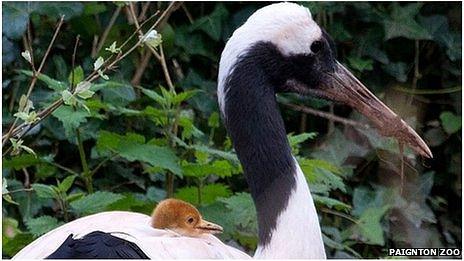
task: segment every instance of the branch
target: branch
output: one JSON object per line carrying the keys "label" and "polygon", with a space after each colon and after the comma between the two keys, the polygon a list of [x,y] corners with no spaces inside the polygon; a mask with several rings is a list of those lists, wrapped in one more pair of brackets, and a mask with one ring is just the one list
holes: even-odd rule
{"label": "branch", "polygon": [[[167,83],[170,90],[174,90],[174,86],[170,77],[162,46],[162,44],[160,44],[160,55],[153,47],[146,45],[149,49],[155,56],[159,61],[162,67],[163,72]],[[143,31],[140,30],[140,26],[138,23],[136,15],[134,9],[132,1],[129,5],[130,12],[135,23],[138,32],[139,32],[140,36],[144,35]],[[160,21],[165,18],[168,14],[172,13],[173,7],[177,5],[178,4],[175,5],[176,2],[172,2],[159,18],[158,21]]]}
{"label": "branch", "polygon": [[148,11],[150,4],[150,2],[146,2],[142,7],[142,9],[138,16],[137,21],[140,21],[144,19],[147,11]]}
{"label": "branch", "polygon": [[103,46],[109,33],[109,32],[113,26],[121,10],[121,8],[122,7],[118,6],[111,18],[100,39],[99,38],[99,42],[95,51],[95,53],[92,53],[92,58],[95,58]]}
{"label": "branch", "polygon": [[343,124],[361,128],[366,129],[370,128],[371,127],[367,124],[366,124],[348,119],[341,117],[325,112],[313,109],[305,106],[293,104],[289,103],[290,104],[282,104],[294,110],[303,112],[311,114],[320,117],[336,122],[342,123]]}
{"label": "branch", "polygon": [[185,3],[181,3],[183,4],[181,6],[188,19],[191,24],[195,23],[194,22],[194,20],[191,14],[188,10],[186,6],[185,7]]}
{"label": "branch", "polygon": [[[43,57],[39,67],[37,71],[35,69],[34,65],[32,65],[33,71],[34,71],[32,79],[26,95],[26,100],[28,100],[33,89],[34,88],[37,81],[39,75],[44,65],[46,60],[59,32],[64,20],[64,16],[61,16],[61,18],[55,30],[55,32]],[[9,130],[4,139],[2,139],[2,147],[3,147],[12,135],[14,129],[18,119],[17,117],[11,126],[10,126]],[[31,49],[30,53],[32,58],[32,47],[30,44],[29,48]],[[31,37],[29,31],[28,33],[28,37]]]}
{"label": "branch", "polygon": [[[17,127],[11,126],[10,131],[6,134],[2,136],[2,148],[6,143],[10,137],[18,135],[23,130],[19,138],[22,138],[29,130],[35,126],[42,120],[47,117],[63,104],[62,98],[60,98],[54,102],[36,115],[41,119],[31,124],[24,122]],[[138,40],[130,49],[123,54],[118,54],[114,60],[110,62],[110,61],[113,56],[111,56],[107,59],[102,67],[102,73],[114,67],[113,66],[117,63],[123,59],[141,45],[142,41]],[[98,78],[99,78],[99,73],[95,70],[84,80],[91,82]],[[136,31],[122,44],[120,48],[126,45],[137,33]],[[162,16],[148,29],[151,30],[161,22]],[[150,20],[158,14],[157,12],[145,21],[141,26]],[[5,150],[3,154],[4,156],[11,148]]]}
{"label": "branch", "polygon": [[136,71],[133,76],[131,82],[132,85],[139,85],[141,80],[141,78],[145,71],[147,67],[151,57],[152,53],[151,51],[145,51],[143,55],[140,63],[137,67]]}
{"label": "branch", "polygon": [[75,76],[74,74],[75,60],[76,56],[77,48],[80,38],[79,34],[76,38],[76,39],[73,51],[72,58],[72,67],[71,75],[72,73],[71,80],[71,93],[75,92],[74,91],[75,86],[74,85]]}

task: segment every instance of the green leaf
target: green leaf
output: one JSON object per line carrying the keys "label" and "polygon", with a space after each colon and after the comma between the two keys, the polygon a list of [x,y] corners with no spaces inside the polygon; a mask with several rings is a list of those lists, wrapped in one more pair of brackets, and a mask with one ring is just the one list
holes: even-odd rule
{"label": "green leaf", "polygon": [[70,85],[77,86],[77,84],[83,81],[84,79],[84,72],[81,66],[77,66],[74,70],[74,80],[72,81],[73,74],[71,72],[68,77],[68,81]]}
{"label": "green leaf", "polygon": [[191,98],[197,94],[201,90],[189,90],[177,94],[173,97],[172,102],[175,105],[177,105]]}
{"label": "green leaf", "polygon": [[22,249],[26,246],[34,240],[32,239],[34,239],[32,235],[28,233],[18,233],[13,239],[9,240],[6,242],[2,242],[2,254],[5,255],[13,256]]}
{"label": "green leaf", "polygon": [[[55,91],[59,91],[60,92],[66,90],[68,87],[69,86],[65,83],[54,79],[42,73],[38,75],[37,79],[41,80],[43,82],[51,89]],[[28,70],[17,70],[21,73],[30,77],[34,76],[33,75],[33,72]]]}
{"label": "green leaf", "polygon": [[212,49],[208,48],[210,45],[210,40],[206,39],[203,35],[197,34],[193,34],[188,28],[184,27],[180,27],[176,29],[175,45],[182,48],[187,54],[192,55],[200,55],[207,58],[212,59],[217,59],[217,54],[212,51]]}
{"label": "green leaf", "polygon": [[208,119],[208,126],[212,128],[218,128],[220,125],[219,118],[219,114],[217,112],[213,112]]}
{"label": "green leaf", "polygon": [[36,183],[31,185],[33,189],[36,193],[38,197],[43,198],[49,198],[54,199],[59,198],[59,196],[57,192],[55,190],[52,185],[48,185]]}
{"label": "green leaf", "polygon": [[323,146],[321,146],[317,151],[312,153],[312,156],[315,158],[324,160],[336,166],[341,167],[345,162],[348,157],[353,156],[363,157],[367,153],[367,149],[361,147],[357,144],[345,138],[343,134],[340,130],[336,128],[327,138]]}
{"label": "green leaf", "polygon": [[20,205],[12,199],[11,195],[7,194],[9,193],[7,186],[7,180],[4,178],[3,177],[2,184],[2,195],[4,200],[11,204]]}
{"label": "green leaf", "polygon": [[106,209],[108,211],[117,211],[115,210],[122,211],[132,211],[138,207],[141,207],[147,204],[150,204],[153,208],[153,203],[142,200],[135,197],[133,193],[126,193],[122,198],[115,202],[109,205]]}
{"label": "green leaf", "polygon": [[94,15],[105,12],[107,9],[105,4],[104,3],[90,2],[85,2],[84,5],[83,15],[89,16]]}
{"label": "green leaf", "polygon": [[30,219],[26,221],[26,224],[30,233],[34,235],[35,237],[39,237],[64,223],[58,221],[56,218],[49,216],[40,216],[42,217],[34,218]]}
{"label": "green leaf", "polygon": [[462,123],[462,116],[458,115],[455,114],[449,111],[445,111],[440,114],[440,118],[443,128],[448,134],[452,134],[455,133],[461,129]]}
{"label": "green leaf", "polygon": [[72,106],[76,105],[77,101],[77,100],[72,93],[68,90],[63,90],[61,94],[64,104],[68,105],[72,105]]}
{"label": "green leaf", "polygon": [[289,133],[288,138],[289,142],[292,147],[304,142],[309,139],[313,139],[316,138],[317,134],[316,132],[313,132],[309,133],[303,133],[296,135],[290,135]]}
{"label": "green leaf", "polygon": [[317,204],[321,204],[328,207],[336,210],[348,212],[351,208],[351,206],[340,201],[336,199],[324,196],[316,195],[318,194],[313,194],[312,196],[315,203]]}
{"label": "green leaf", "polygon": [[394,3],[392,8],[393,8],[390,18],[384,20],[385,37],[385,41],[386,40],[398,37],[404,37],[410,39],[422,39],[426,40],[431,39],[431,35],[427,31],[427,30],[417,23],[414,19],[419,12],[423,4],[421,3],[412,3],[401,7],[398,3]]}
{"label": "green leaf", "polygon": [[152,166],[170,170],[177,175],[182,175],[182,171],[178,163],[178,158],[169,147],[163,147],[150,144],[145,144],[145,139],[143,136],[133,133],[129,133],[124,136],[118,134],[105,131],[100,131],[97,143],[97,150],[102,151],[112,151],[117,153],[122,157],[130,161],[140,161],[148,163]]}
{"label": "green leaf", "polygon": [[235,167],[225,160],[217,160],[210,163],[201,164],[195,163],[186,163],[182,164],[182,168],[184,176],[188,176],[201,178],[202,177],[206,177],[213,174],[220,177],[228,177],[233,175],[239,173],[239,169]]}
{"label": "green leaf", "polygon": [[103,211],[111,204],[119,200],[124,197],[122,195],[104,191],[98,191],[94,193],[72,202],[70,204],[74,212],[80,215],[86,215],[95,213]]}
{"label": "green leaf", "polygon": [[76,110],[75,110],[70,106],[61,106],[51,114],[58,119],[62,123],[65,130],[65,133],[67,137],[72,137],[76,129],[82,124],[88,121],[85,119],[91,115],[86,111],[81,108],[76,108]]}
{"label": "green leaf", "polygon": [[371,59],[364,59],[360,57],[351,56],[347,58],[349,63],[350,67],[351,68],[355,70],[360,72],[369,71],[373,70],[373,60]]}
{"label": "green leaf", "polygon": [[60,183],[59,182],[58,188],[61,192],[65,193],[70,189],[73,184],[74,181],[77,176],[75,175],[71,175],[67,177]]}
{"label": "green leaf", "polygon": [[81,14],[83,10],[83,4],[79,2],[56,2],[58,3],[50,2],[41,2],[37,4],[36,11],[40,14],[45,15],[49,17],[53,17],[57,19],[63,15],[65,20],[66,21],[72,18]]}
{"label": "green leaf", "polygon": [[205,145],[201,145],[197,144],[199,145],[193,145],[188,147],[191,148],[201,152],[206,153],[226,159],[231,162],[233,162],[239,164],[239,161],[237,157],[234,153],[225,151],[219,150],[209,147]]}
{"label": "green leaf", "polygon": [[191,30],[195,30],[200,29],[208,35],[215,41],[219,41],[222,31],[223,24],[226,20],[228,16],[228,12],[223,4],[217,4],[213,12],[212,13],[197,20],[194,23],[191,27]]}
{"label": "green leaf", "polygon": [[378,245],[383,246],[385,243],[382,226],[380,222],[385,213],[389,210],[390,206],[386,206],[379,208],[369,208],[364,211],[361,216],[354,228],[355,233],[358,235],[358,239],[368,244],[374,245]]}
{"label": "green leaf", "polygon": [[66,197],[66,201],[70,203],[71,202],[72,202],[81,198],[85,195],[83,192],[77,192],[79,193],[74,193],[69,195]]}
{"label": "green leaf", "polygon": [[184,187],[177,190],[175,194],[175,198],[181,199],[190,203],[200,205],[200,204],[205,205],[215,202],[217,198],[223,197],[227,197],[231,195],[230,189],[226,186],[222,184],[209,184],[201,187],[201,203],[199,202],[198,193],[198,187]]}
{"label": "green leaf", "polygon": [[154,202],[159,202],[164,199],[166,198],[166,191],[163,189],[158,188],[153,186],[151,186],[147,189],[146,196],[149,200],[150,200]]}
{"label": "green leaf", "polygon": [[3,241],[13,239],[18,233],[22,233],[21,232],[18,228],[18,221],[12,218],[4,217],[2,219],[2,237]]}
{"label": "green leaf", "polygon": [[223,198],[218,200],[224,203],[229,210],[231,211],[230,215],[232,216],[235,221],[236,228],[242,230],[250,232],[257,232],[257,217],[256,213],[255,206],[252,199],[250,194],[242,192],[238,193],[228,198]]}
{"label": "green leaf", "polygon": [[81,92],[80,91],[77,95],[81,98],[84,99],[88,99],[92,97],[93,96],[95,92],[94,92],[90,90],[85,90]]}
{"label": "green leaf", "polygon": [[130,84],[111,81],[106,82],[101,84],[95,84],[89,89],[95,92],[99,90],[103,98],[104,102],[115,106],[119,106],[123,107],[127,105],[136,99],[135,92],[133,88]]}
{"label": "green leaf", "polygon": [[11,158],[9,159],[3,159],[3,168],[7,168],[11,169],[20,170],[24,168],[40,164],[45,162],[42,158],[38,157],[34,157],[33,155],[27,154],[23,154]]}
{"label": "green leaf", "polygon": [[299,163],[302,170],[313,193],[318,193],[326,195],[332,190],[338,189],[346,193],[346,188],[344,183],[342,179],[339,175],[341,174],[340,169],[328,162],[327,161],[311,159],[299,159]]}

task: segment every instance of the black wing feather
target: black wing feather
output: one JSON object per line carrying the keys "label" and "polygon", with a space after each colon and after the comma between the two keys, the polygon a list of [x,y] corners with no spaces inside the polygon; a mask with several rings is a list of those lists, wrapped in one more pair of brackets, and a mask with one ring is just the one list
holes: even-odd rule
{"label": "black wing feather", "polygon": [[67,237],[67,238],[56,251],[49,255],[46,259],[149,259],[147,255],[134,243],[114,236],[109,233],[98,231],[90,233],[79,239],[74,239],[72,234]]}

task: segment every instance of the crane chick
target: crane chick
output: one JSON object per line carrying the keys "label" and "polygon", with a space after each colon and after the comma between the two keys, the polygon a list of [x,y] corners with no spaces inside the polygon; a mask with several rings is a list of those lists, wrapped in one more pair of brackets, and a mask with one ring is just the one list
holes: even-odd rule
{"label": "crane chick", "polygon": [[160,202],[153,211],[151,222],[152,227],[159,229],[169,229],[183,236],[196,237],[200,236],[203,234],[214,234],[223,232],[223,228],[220,226],[202,219],[200,212],[192,205],[184,201],[176,199],[167,199]]}

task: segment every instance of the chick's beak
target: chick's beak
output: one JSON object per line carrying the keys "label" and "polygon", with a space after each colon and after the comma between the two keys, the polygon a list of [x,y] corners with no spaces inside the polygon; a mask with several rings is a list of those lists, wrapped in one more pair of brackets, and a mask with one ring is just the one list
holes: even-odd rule
{"label": "chick's beak", "polygon": [[337,60],[334,72],[326,73],[320,89],[317,90],[318,95],[328,99],[340,102],[349,106],[355,109],[369,119],[382,135],[396,138],[402,143],[409,145],[415,151],[421,155],[428,158],[432,158],[432,154],[429,148],[419,135],[404,121],[375,96],[350,72],[341,64]]}
{"label": "chick's beak", "polygon": [[195,227],[195,228],[203,233],[214,234],[221,233],[223,232],[223,228],[220,226],[211,222],[201,219],[197,224]]}

